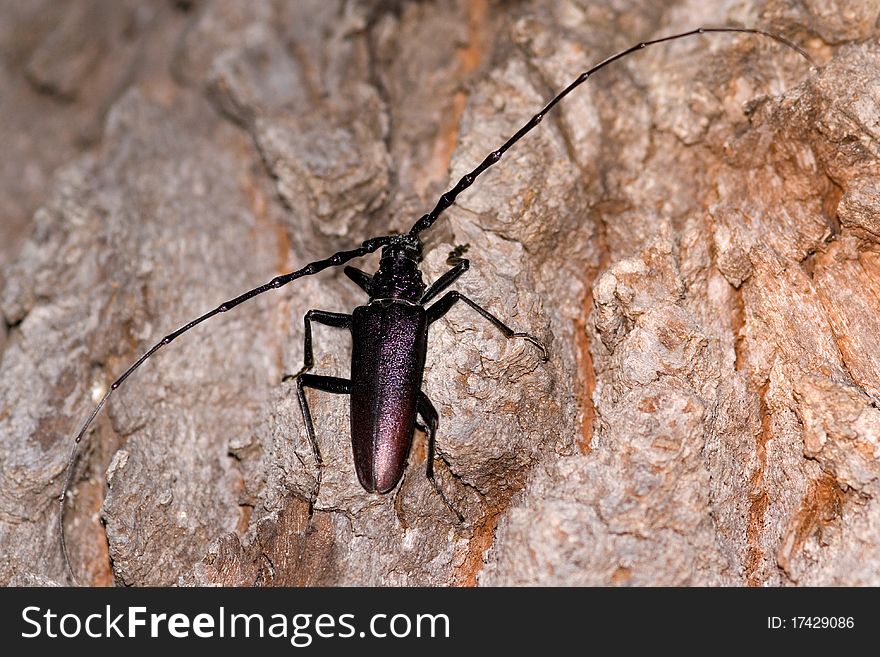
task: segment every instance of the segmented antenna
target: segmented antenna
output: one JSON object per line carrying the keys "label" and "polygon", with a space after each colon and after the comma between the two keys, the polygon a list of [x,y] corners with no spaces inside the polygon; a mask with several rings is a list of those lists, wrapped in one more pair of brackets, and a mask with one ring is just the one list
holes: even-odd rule
{"label": "segmented antenna", "polygon": [[568,86],[551,100],[500,147],[490,152],[479,165],[460,179],[456,185],[441,195],[433,209],[418,220],[410,230],[409,235],[415,237],[432,226],[442,213],[453,204],[460,193],[470,187],[479,176],[499,161],[504,154],[517,142],[540,123],[548,112],[572,91],[585,82],[595,73],[608,65],[633,53],[652,45],[707,33],[743,33],[763,36],[774,40],[797,52],[809,62],[811,66],[816,66],[809,55],[798,45],[779,35],[759,29],[726,27],[702,27],[690,31],[641,42],[612,55],[582,73]]}

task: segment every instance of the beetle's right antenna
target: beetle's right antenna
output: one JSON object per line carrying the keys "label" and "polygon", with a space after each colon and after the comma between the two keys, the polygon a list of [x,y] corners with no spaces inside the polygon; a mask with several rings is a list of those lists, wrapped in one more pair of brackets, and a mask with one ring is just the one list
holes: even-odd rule
{"label": "beetle's right antenna", "polygon": [[60,542],[67,569],[74,582],[78,582],[72,566],[65,538],[64,527],[65,500],[72,481],[78,450],[83,437],[114,391],[120,387],[132,373],[160,349],[191,329],[218,314],[224,313],[245,302],[267,291],[279,288],[299,278],[312,275],[330,267],[340,266],[351,260],[374,252],[392,241],[392,236],[382,236],[367,240],[356,249],[338,252],[325,259],[310,263],[300,269],[274,278],[268,282],[223,303],[167,335],[146,352],[112,383],[102,398],[92,411],[76,436],[67,465],[64,485],[58,500],[60,507],[59,519],[60,529]]}
{"label": "beetle's right antenna", "polygon": [[499,148],[489,153],[479,165],[460,179],[455,186],[440,196],[434,208],[428,213],[424,215],[414,224],[409,232],[410,236],[416,237],[431,226],[447,208],[453,204],[460,193],[471,186],[480,175],[493,165],[517,142],[540,123],[546,114],[559,102],[598,71],[608,65],[652,45],[707,33],[741,33],[757,35],[770,38],[797,52],[809,62],[811,66],[815,66],[813,60],[800,46],[780,35],[759,29],[728,27],[702,27],[689,31],[641,42],[612,55],[582,73],[570,84],[550,101]]}

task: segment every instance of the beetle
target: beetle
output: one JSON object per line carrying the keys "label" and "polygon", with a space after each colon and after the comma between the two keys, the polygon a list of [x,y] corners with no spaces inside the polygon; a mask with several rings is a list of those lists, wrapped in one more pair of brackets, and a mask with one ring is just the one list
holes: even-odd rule
{"label": "beetle", "polygon": [[[546,349],[538,339],[527,333],[515,332],[484,308],[459,292],[451,290],[430,306],[425,305],[454,283],[469,267],[469,261],[458,256],[467,247],[458,247],[447,261],[454,266],[429,287],[424,284],[419,267],[422,255],[422,245],[417,233],[390,237],[383,249],[378,271],[373,276],[353,267],[347,266],[343,272],[369,295],[369,304],[355,308],[352,315],[311,310],[305,315],[304,366],[291,378],[296,380],[298,397],[312,449],[318,465],[318,479],[311,498],[313,504],[318,494],[322,461],[304,389],[308,387],[331,393],[349,394],[351,398],[351,439],[356,473],[363,488],[369,492],[384,494],[394,489],[402,476],[416,425],[428,435],[427,476],[436,490],[461,520],[461,516],[448,502],[434,479],[432,466],[438,414],[430,400],[421,390],[429,326],[445,315],[458,301],[464,302],[498,328],[506,338],[523,338],[541,350],[544,362],[548,358]],[[315,321],[332,327],[349,329],[352,335],[351,380],[308,374],[314,364],[310,323]]]}
{"label": "beetle", "polygon": [[[799,53],[812,65],[812,60],[803,49],[782,36],[761,29],[732,27],[703,27],[635,44],[608,57],[579,75],[515,132],[439,198],[431,211],[421,216],[406,233],[372,237],[354,249],[340,251],[271,280],[221,304],[160,339],[114,381],[85,420],[73,442],[59,503],[60,542],[68,572],[75,578],[64,535],[64,502],[69,489],[81,440],[112,394],[145,362],[161,349],[194,327],[257,296],[302,278],[382,250],[379,269],[372,275],[348,265],[343,272],[369,296],[368,304],[356,307],[351,315],[310,309],[304,317],[304,362],[300,371],[286,379],[296,380],[297,394],[317,470],[316,482],[309,500],[312,510],[320,489],[322,459],[305,393],[305,387],[350,396],[351,441],[356,473],[364,490],[382,495],[394,489],[402,477],[416,427],[427,433],[427,478],[450,509],[463,521],[461,514],[453,508],[433,478],[433,465],[438,414],[430,400],[421,390],[429,327],[461,300],[497,328],[507,339],[520,338],[537,347],[546,362],[549,353],[539,339],[529,333],[517,332],[474,301],[454,290],[428,305],[469,269],[469,261],[462,257],[467,246],[456,247],[447,261],[451,268],[428,287],[424,282],[419,268],[423,252],[422,233],[432,227],[446,209],[513,146],[538,125],[558,103],[602,68],[649,46],[708,33],[744,33],[769,38]],[[312,322],[350,330],[353,344],[350,379],[311,374],[314,363],[312,347]]]}

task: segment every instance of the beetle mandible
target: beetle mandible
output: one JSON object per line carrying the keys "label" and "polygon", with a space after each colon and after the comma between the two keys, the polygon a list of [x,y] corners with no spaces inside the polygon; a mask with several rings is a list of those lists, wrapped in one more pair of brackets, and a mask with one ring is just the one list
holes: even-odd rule
{"label": "beetle mandible", "polygon": [[[304,317],[304,366],[291,378],[296,380],[298,398],[319,473],[309,503],[313,505],[319,493],[322,461],[304,389],[308,387],[327,392],[351,395],[351,441],[357,477],[366,491],[381,494],[394,490],[402,476],[416,427],[428,435],[427,478],[450,509],[461,519],[433,478],[434,443],[439,419],[436,410],[421,388],[429,327],[460,301],[488,320],[507,338],[521,338],[533,344],[547,361],[547,349],[534,335],[515,331],[474,301],[453,290],[434,300],[469,269],[469,261],[462,256],[467,247],[456,247],[447,262],[452,266],[430,286],[425,286],[419,269],[423,247],[421,237],[479,176],[496,163],[516,143],[537,126],[552,108],[600,69],[645,47],[707,33],[741,33],[770,38],[799,53],[812,65],[809,55],[796,44],[777,34],[759,29],[731,27],[703,27],[635,44],[612,55],[580,74],[509,138],[440,197],[431,211],[421,216],[406,233],[369,238],[356,248],[342,251],[271,280],[221,304],[163,337],[115,380],[85,420],[73,442],[59,503],[60,541],[67,569],[74,575],[64,536],[64,502],[71,483],[80,442],[114,391],[161,348],[208,319],[228,311],[265,292],[285,286],[295,280],[382,250],[379,270],[372,275],[347,265],[343,272],[370,296],[368,303],[347,314],[310,310]],[[351,330],[353,344],[350,379],[311,374],[313,360],[311,322]]]}

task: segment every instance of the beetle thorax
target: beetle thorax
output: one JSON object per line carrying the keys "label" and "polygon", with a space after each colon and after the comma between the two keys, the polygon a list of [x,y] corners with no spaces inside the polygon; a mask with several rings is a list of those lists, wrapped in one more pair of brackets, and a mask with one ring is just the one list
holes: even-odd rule
{"label": "beetle thorax", "polygon": [[390,243],[383,249],[379,268],[373,279],[371,299],[391,299],[407,301],[417,303],[426,289],[419,267],[419,262],[421,258],[421,245],[417,241],[409,240]]}

